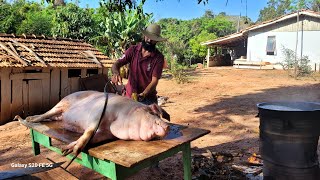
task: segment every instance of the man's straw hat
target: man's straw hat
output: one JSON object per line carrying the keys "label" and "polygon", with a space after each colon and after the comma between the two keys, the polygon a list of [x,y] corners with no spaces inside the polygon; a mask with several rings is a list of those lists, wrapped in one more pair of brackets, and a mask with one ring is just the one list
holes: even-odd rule
{"label": "man's straw hat", "polygon": [[157,24],[151,24],[144,30],[142,30],[142,34],[146,36],[150,39],[156,41],[165,41],[168,39],[166,38],[161,37],[161,27]]}

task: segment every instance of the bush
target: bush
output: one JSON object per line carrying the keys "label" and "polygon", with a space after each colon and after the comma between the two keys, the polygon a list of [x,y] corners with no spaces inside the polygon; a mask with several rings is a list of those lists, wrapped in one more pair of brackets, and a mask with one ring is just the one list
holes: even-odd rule
{"label": "bush", "polygon": [[285,57],[284,62],[278,63],[284,68],[282,69],[287,70],[289,75],[295,77],[303,76],[307,76],[311,74],[311,66],[309,65],[310,61],[308,56],[304,56],[301,58],[295,58],[295,53],[293,50],[286,48],[283,45],[282,50],[283,54],[284,52]]}
{"label": "bush", "polygon": [[187,71],[188,67],[186,66],[184,66],[180,64],[173,60],[170,63],[170,71],[173,77],[179,85],[181,83],[183,84],[189,81],[188,78]]}

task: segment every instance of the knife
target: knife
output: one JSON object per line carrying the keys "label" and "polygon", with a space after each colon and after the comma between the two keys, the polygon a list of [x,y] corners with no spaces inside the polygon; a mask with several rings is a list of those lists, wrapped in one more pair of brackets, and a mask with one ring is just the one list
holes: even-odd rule
{"label": "knife", "polygon": [[36,173],[47,171],[55,168],[58,167],[64,163],[65,163],[65,161],[63,162],[55,163],[51,165],[48,167],[31,167],[21,168],[13,170],[3,171],[0,172],[0,180],[14,178],[19,177]]}

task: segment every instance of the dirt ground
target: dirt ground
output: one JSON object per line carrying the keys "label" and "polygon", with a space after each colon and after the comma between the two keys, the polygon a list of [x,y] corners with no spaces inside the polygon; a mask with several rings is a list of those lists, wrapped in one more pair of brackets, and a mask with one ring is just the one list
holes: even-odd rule
{"label": "dirt ground", "polygon": [[[171,122],[178,124],[201,128],[210,130],[212,132],[196,140],[191,143],[193,156],[211,151],[212,152],[235,153],[241,155],[234,159],[234,164],[245,160],[253,153],[259,153],[259,118],[256,117],[258,110],[256,104],[263,102],[286,100],[287,101],[313,101],[320,102],[320,74],[310,77],[296,80],[288,76],[285,71],[277,70],[259,70],[237,69],[230,67],[217,67],[215,68],[198,69],[189,73],[189,82],[184,84],[177,84],[175,80],[170,78],[164,78],[160,80],[158,87],[158,95],[169,97],[168,102],[162,106],[171,116]],[[17,122],[11,122],[4,125],[0,126],[0,165],[8,164],[33,156],[32,151],[30,138],[28,129]],[[149,179],[183,179],[183,169],[181,152],[179,154],[161,161],[158,168],[146,168],[129,178],[138,180]],[[81,179],[105,179],[100,175],[89,170],[74,163],[69,168],[70,173]],[[44,149],[44,156],[59,162],[63,157]],[[221,179],[231,179],[226,177]],[[195,178],[195,171],[193,175]]]}

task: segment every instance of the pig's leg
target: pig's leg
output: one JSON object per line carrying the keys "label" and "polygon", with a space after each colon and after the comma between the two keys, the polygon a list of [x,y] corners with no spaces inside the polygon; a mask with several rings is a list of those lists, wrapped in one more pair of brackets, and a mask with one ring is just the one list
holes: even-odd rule
{"label": "pig's leg", "polygon": [[159,106],[155,104],[153,104],[149,105],[150,108],[153,113],[159,117],[163,118],[169,121],[170,121],[170,116],[164,109]]}
{"label": "pig's leg", "polygon": [[93,135],[95,130],[95,126],[90,126],[92,127],[87,128],[84,133],[78,140],[73,142],[68,145],[67,146],[67,147],[62,150],[64,157],[72,152],[76,155],[74,156],[78,156],[78,155],[88,143]]}
{"label": "pig's leg", "polygon": [[[41,115],[28,116],[25,120],[29,122],[38,122],[42,121],[46,119],[48,119],[54,116],[61,115],[63,111],[62,108],[58,107],[54,107],[54,108],[45,113]],[[55,118],[56,121],[59,118]]]}

